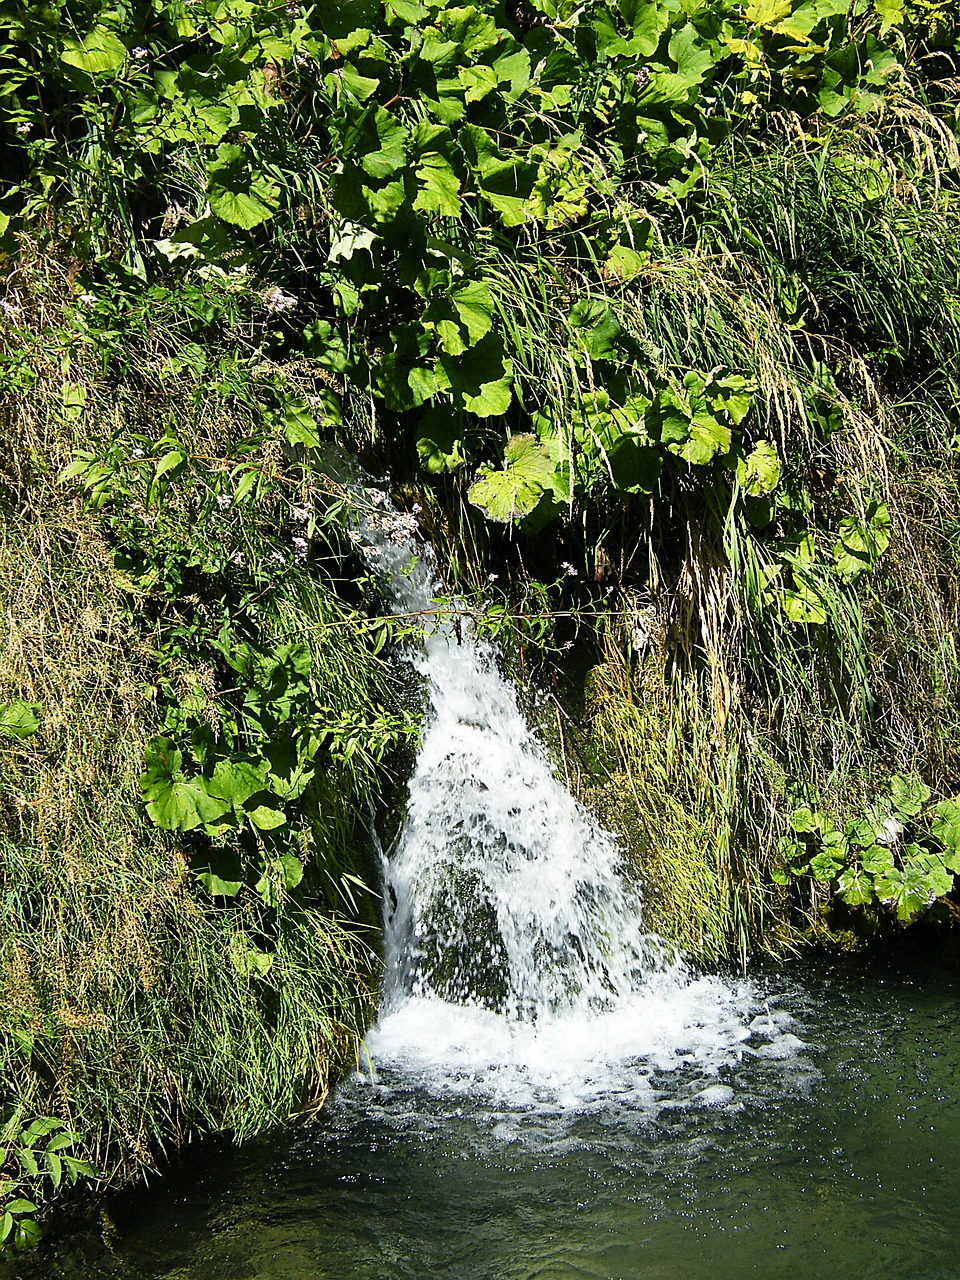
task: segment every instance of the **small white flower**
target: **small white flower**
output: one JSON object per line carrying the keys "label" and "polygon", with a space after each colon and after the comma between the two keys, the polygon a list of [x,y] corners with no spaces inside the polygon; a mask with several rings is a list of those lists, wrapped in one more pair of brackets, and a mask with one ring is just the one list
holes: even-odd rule
{"label": "small white flower", "polygon": [[0,306],[7,315],[13,317],[18,314],[16,306],[6,299],[0,299]]}
{"label": "small white flower", "polygon": [[294,548],[294,557],[296,561],[301,562],[306,560],[308,547],[308,543],[306,539],[301,537],[294,537],[292,541]]}
{"label": "small white flower", "polygon": [[299,523],[306,523],[310,518],[312,513],[310,507],[294,507],[292,510],[292,516],[295,521]]}
{"label": "small white flower", "polygon": [[418,503],[414,503],[411,509],[411,513],[414,515],[419,515],[422,511],[422,506]]}
{"label": "small white flower", "polygon": [[87,306],[91,306],[95,304],[97,300],[95,296],[89,293],[84,293],[79,295],[78,300],[80,302]]}
{"label": "small white flower", "polygon": [[348,531],[348,539],[354,544],[359,544],[362,540],[362,534],[358,531],[352,529]]}
{"label": "small white flower", "polygon": [[566,651],[571,650],[574,646],[574,642],[571,640],[569,640],[560,647]]}
{"label": "small white flower", "polygon": [[275,550],[271,554],[270,559],[275,562],[284,563],[285,561],[285,556],[280,552]]}
{"label": "small white flower", "polygon": [[230,558],[230,562],[241,567],[245,565],[245,559],[243,554],[240,550],[232,554]]}
{"label": "small white flower", "polygon": [[278,314],[295,309],[298,305],[298,298],[284,293],[278,286],[273,286],[262,295],[267,311],[272,314]]}
{"label": "small white flower", "polygon": [[488,582],[492,583],[498,581],[498,575],[495,573],[488,573],[487,578]]}
{"label": "small white flower", "polygon": [[134,59],[141,60],[148,57],[148,49],[138,46],[131,49],[131,55]]}
{"label": "small white flower", "polygon": [[605,588],[605,594],[607,597],[611,596],[614,592],[614,588],[612,585]]}
{"label": "small white flower", "polygon": [[28,135],[30,132],[32,127],[29,122],[23,122],[16,126],[16,131],[19,135],[24,136]]}
{"label": "small white flower", "polygon": [[221,510],[227,509],[231,504],[232,499],[230,494],[221,493],[216,496],[216,505]]}
{"label": "small white flower", "polygon": [[574,577],[578,577],[578,572],[572,564],[568,562],[562,562],[561,567],[568,576]]}
{"label": "small white flower", "polygon": [[140,458],[144,456],[144,451],[141,447],[137,447],[131,450],[131,456],[135,458]]}

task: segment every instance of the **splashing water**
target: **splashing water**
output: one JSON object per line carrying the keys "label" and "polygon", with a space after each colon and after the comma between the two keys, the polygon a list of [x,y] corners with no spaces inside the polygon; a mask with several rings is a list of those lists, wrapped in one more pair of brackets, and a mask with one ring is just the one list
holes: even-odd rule
{"label": "splashing water", "polygon": [[367,516],[355,516],[350,537],[381,576],[394,609],[432,619],[421,649],[407,656],[426,681],[428,708],[421,750],[409,788],[406,819],[396,845],[383,856],[386,973],[380,1021],[368,1038],[371,1081],[426,1086],[431,1093],[491,1099],[506,1106],[559,1110],[616,1105],[642,1111],[667,1105],[679,1094],[710,1105],[730,1103],[734,1091],[718,1076],[747,1057],[781,1063],[795,1060],[803,1043],[789,1031],[790,1015],[763,1005],[753,984],[693,975],[663,941],[644,931],[639,897],[620,874],[621,855],[614,837],[600,827],[555,778],[547,756],[522,717],[514,688],[498,671],[494,646],[475,639],[468,618],[438,622],[431,551],[417,542],[410,519],[392,510],[383,492],[366,485]]}

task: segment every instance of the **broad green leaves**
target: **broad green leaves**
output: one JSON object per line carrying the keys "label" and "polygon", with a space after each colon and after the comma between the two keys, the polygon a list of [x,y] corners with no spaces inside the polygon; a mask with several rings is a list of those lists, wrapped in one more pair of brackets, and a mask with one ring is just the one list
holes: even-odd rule
{"label": "broad green leaves", "polygon": [[82,72],[91,77],[118,70],[124,63],[128,56],[127,50],[121,40],[106,26],[97,25],[92,32],[81,40],[66,38],[60,57],[63,63]]}
{"label": "broad green leaves", "polygon": [[6,704],[0,703],[0,741],[4,738],[18,740],[29,738],[39,729],[41,708],[39,704],[26,702],[18,698]]}
{"label": "broad green leaves", "polygon": [[484,511],[490,519],[499,522],[511,522],[529,515],[534,511],[544,493],[556,488],[557,478],[554,465],[548,451],[534,436],[523,434],[511,437],[504,450],[504,466],[501,471],[485,466],[481,468],[480,477],[469,490],[469,500]]}
{"label": "broad green leaves", "polygon": [[889,511],[885,504],[875,501],[867,503],[863,516],[855,515],[848,516],[841,522],[838,538],[834,548],[834,560],[838,571],[845,579],[853,579],[865,570],[872,569],[888,546],[891,538],[891,519]]}
{"label": "broad green leaves", "polygon": [[564,147],[554,147],[545,152],[540,159],[536,177],[526,209],[532,218],[544,224],[547,230],[552,230],[587,214],[589,184],[586,172],[575,151]]}
{"label": "broad green leaves", "polygon": [[960,872],[960,803],[954,800],[939,801],[931,824],[927,809],[932,792],[918,777],[896,774],[889,779],[885,790],[876,796],[863,815],[849,818],[842,828],[826,813],[802,806],[793,810],[789,822],[798,839],[785,839],[780,843],[781,869],[773,876],[779,883],[788,884],[790,876],[808,875],[825,885],[834,885],[837,895],[850,907],[880,906],[889,910],[900,924],[908,924],[953,890],[955,872]]}
{"label": "broad green leaves", "polygon": [[222,144],[217,148],[216,158],[208,167],[209,182],[208,195],[211,211],[226,222],[243,229],[248,230],[270,219],[275,212],[278,196],[277,186],[249,168],[244,152],[238,146]]}
{"label": "broad green leaves", "polygon": [[190,831],[202,825],[214,822],[228,811],[229,804],[210,794],[202,778],[187,776],[183,771],[183,755],[168,739],[157,739],[146,746],[145,767],[141,782],[148,813],[158,826],[168,830]]}
{"label": "broad green leaves", "polygon": [[449,160],[439,153],[428,153],[422,157],[415,173],[420,185],[413,207],[426,213],[457,219],[461,210],[459,178]]}
{"label": "broad green leaves", "polygon": [[34,1217],[50,1194],[65,1185],[73,1186],[82,1178],[94,1181],[100,1176],[91,1164],[75,1153],[81,1142],[81,1136],[56,1117],[40,1116],[27,1123],[16,1108],[0,1130],[0,1166],[4,1174],[0,1178],[0,1248],[10,1242],[18,1252],[34,1248],[40,1240],[41,1230]]}

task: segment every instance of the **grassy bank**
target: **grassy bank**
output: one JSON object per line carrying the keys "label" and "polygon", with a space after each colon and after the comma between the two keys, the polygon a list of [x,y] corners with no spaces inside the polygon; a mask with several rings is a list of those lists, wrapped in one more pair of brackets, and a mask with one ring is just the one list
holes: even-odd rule
{"label": "grassy bank", "polygon": [[[386,709],[396,701],[395,676],[378,656],[364,616],[336,589],[342,558],[302,516],[314,481],[266,430],[260,439],[241,401],[210,408],[194,377],[171,374],[168,360],[182,338],[159,323],[124,336],[125,377],[109,367],[109,349],[76,313],[57,263],[23,263],[8,285],[0,342],[9,377],[0,418],[0,864],[4,909],[0,925],[0,1007],[6,1195],[16,1240],[30,1242],[32,1209],[75,1180],[122,1179],[156,1166],[163,1153],[204,1132],[229,1131],[239,1139],[316,1111],[334,1080],[353,1063],[372,1013],[379,966],[366,813],[382,794],[382,760],[411,729]],[[99,514],[61,474],[80,449],[121,451],[128,475],[117,514]],[[197,456],[193,492],[186,476],[166,502],[148,493],[154,466],[136,491],[142,434],[160,425]],[[249,781],[227,802],[211,795],[202,821],[168,800],[194,796],[221,761]],[[234,508],[207,490],[236,473],[236,454],[272,484]],[[179,761],[165,780],[144,772],[159,744]],[[268,564],[270,590],[256,575]],[[205,502],[221,519],[198,514]]]}
{"label": "grassy bank", "polygon": [[[192,1133],[225,1128],[241,1136],[314,1108],[355,1051],[375,986],[375,902],[365,882],[369,813],[395,814],[418,718],[384,653],[398,629],[378,620],[380,592],[343,530],[344,497],[324,468],[331,444],[391,478],[404,525],[430,538],[451,587],[503,634],[520,681],[555,685],[557,767],[617,831],[646,890],[650,923],[704,960],[830,936],[847,944],[927,918],[951,922],[960,851],[956,657],[960,307],[957,19],[948,5],[908,0],[735,4],[724,0],[446,5],[437,0],[279,7],[243,0],[124,6],[29,2],[1,15],[0,112],[11,183],[0,199],[0,246],[7,269],[0,309],[0,596],[0,835],[7,911],[0,925],[7,1205],[94,1170],[128,1175]],[[26,1240],[29,1206],[5,1219]]]}

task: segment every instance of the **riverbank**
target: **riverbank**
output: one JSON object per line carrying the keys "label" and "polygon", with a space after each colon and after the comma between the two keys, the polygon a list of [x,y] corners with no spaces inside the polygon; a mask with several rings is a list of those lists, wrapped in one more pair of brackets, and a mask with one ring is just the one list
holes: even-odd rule
{"label": "riverbank", "polygon": [[[358,545],[351,505],[374,508],[436,555],[440,614],[492,638],[550,748],[557,775],[621,841],[628,877],[642,886],[648,927],[705,964],[827,940],[852,948],[932,920],[952,925],[960,858],[958,624],[960,286],[956,19],[929,4],[609,5],[391,3],[184,10],[171,0],[142,13],[28,3],[1,22],[0,109],[12,185],[0,204],[0,618],[0,993],[4,1230],[29,1245],[36,1206],[70,1183],[134,1177],[195,1136],[222,1131],[241,1139],[314,1113],[355,1059],[377,1002],[381,971],[377,852],[399,832],[423,722],[422,692],[388,655],[422,639],[422,619],[390,604],[375,565]],[[357,459],[376,480],[348,495],[324,463],[330,445]]]}

